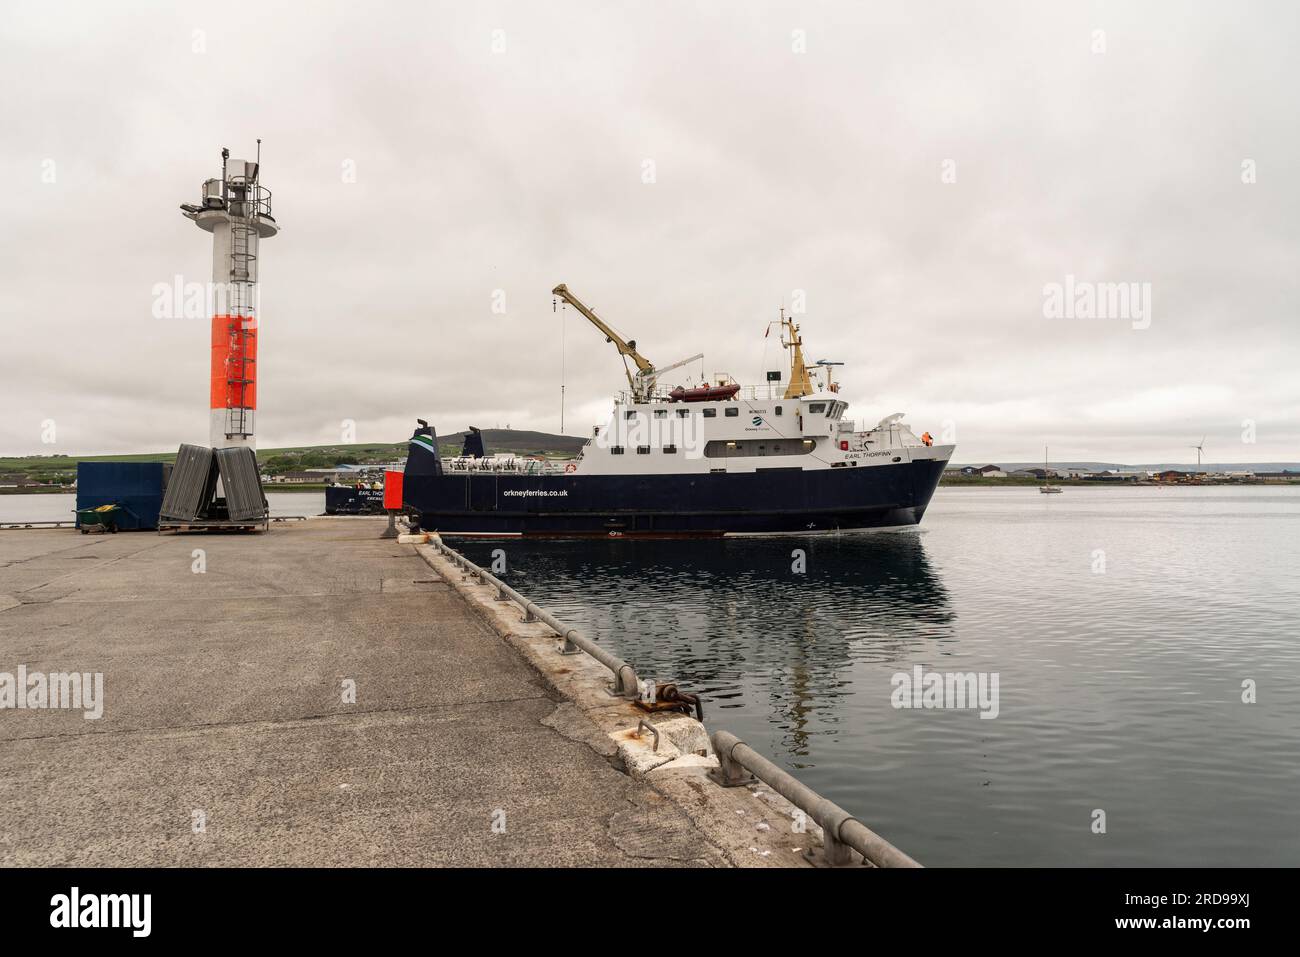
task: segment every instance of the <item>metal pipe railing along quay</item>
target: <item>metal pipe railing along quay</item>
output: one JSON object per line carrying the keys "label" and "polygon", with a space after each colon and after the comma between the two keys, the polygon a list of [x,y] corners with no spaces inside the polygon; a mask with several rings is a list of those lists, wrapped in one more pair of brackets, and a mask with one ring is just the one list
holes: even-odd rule
{"label": "metal pipe railing along quay", "polygon": [[[838,805],[820,795],[769,760],[763,757],[730,732],[716,731],[710,738],[720,764],[719,782],[726,786],[737,786],[749,783],[745,770],[806,813],[822,828],[827,862],[834,867],[853,863],[851,851],[856,851],[877,867],[922,867],[919,863],[868,828]],[[565,653],[585,652],[609,669],[615,675],[611,694],[636,699],[640,692],[636,671],[631,665],[601,647],[576,629],[570,627],[464,556],[436,538],[429,543],[467,575],[496,588],[499,600],[511,600],[523,609],[526,621],[540,620],[554,630],[564,642],[561,650]]]}
{"label": "metal pipe railing along quay", "polygon": [[498,592],[498,600],[511,600],[523,609],[526,623],[539,620],[555,631],[562,640],[561,653],[572,654],[582,651],[598,661],[612,672],[615,680],[610,694],[634,700],[640,695],[639,680],[634,667],[611,653],[576,629],[569,626],[525,597],[501,580],[443,543],[439,538],[429,542],[445,557],[461,568],[462,572],[496,588]]}
{"label": "metal pipe railing along quay", "polygon": [[759,754],[730,732],[718,731],[712,735],[712,744],[720,762],[722,783],[731,787],[748,783],[741,769],[747,771],[807,814],[823,829],[825,855],[830,866],[843,866],[853,862],[848,849],[855,850],[871,863],[879,867],[895,867],[918,868],[920,864],[871,830],[832,801],[821,796],[772,762]]}

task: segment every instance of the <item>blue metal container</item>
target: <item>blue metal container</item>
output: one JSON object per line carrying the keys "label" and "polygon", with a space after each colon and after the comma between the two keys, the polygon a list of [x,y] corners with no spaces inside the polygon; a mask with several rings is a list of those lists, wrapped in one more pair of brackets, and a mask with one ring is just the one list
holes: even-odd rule
{"label": "blue metal container", "polygon": [[166,482],[167,466],[161,462],[79,462],[78,467],[76,508],[80,510],[111,504],[123,506],[115,519],[118,529],[156,529]]}

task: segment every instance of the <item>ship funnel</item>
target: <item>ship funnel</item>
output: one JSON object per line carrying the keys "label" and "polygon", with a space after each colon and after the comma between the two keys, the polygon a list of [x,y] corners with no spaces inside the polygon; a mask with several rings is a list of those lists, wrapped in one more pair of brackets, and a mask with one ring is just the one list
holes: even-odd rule
{"label": "ship funnel", "polygon": [[465,436],[461,454],[464,457],[482,458],[486,455],[484,443],[481,432],[477,427],[469,426]]}
{"label": "ship funnel", "polygon": [[410,439],[404,475],[441,475],[443,471],[437,444],[436,431],[421,419],[420,424]]}

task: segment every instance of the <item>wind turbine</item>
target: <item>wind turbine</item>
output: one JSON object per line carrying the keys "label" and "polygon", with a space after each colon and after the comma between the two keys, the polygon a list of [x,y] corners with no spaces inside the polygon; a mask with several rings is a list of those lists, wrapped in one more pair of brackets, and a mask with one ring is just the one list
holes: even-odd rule
{"label": "wind turbine", "polygon": [[1198,474],[1201,469],[1201,462],[1205,437],[1204,435],[1199,444],[1190,447],[1197,450],[1198,454],[1197,463]]}

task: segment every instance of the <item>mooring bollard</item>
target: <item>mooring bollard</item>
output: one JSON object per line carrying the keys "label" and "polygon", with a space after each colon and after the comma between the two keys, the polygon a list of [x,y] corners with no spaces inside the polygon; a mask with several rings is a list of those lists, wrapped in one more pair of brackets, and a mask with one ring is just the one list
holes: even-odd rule
{"label": "mooring bollard", "polygon": [[380,535],[381,539],[393,539],[398,537],[398,531],[395,524],[396,518],[396,512],[392,509],[387,509],[388,519],[388,524],[386,530]]}

